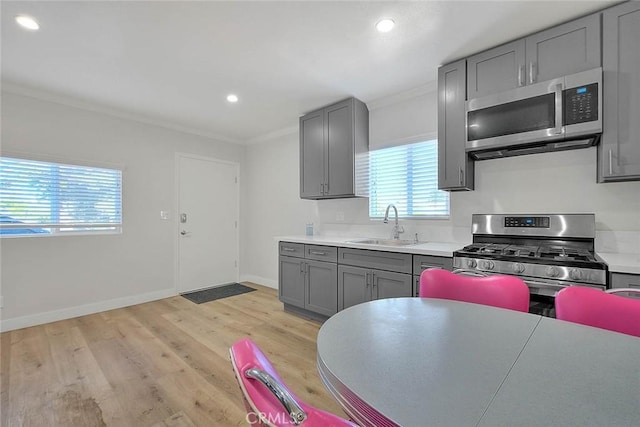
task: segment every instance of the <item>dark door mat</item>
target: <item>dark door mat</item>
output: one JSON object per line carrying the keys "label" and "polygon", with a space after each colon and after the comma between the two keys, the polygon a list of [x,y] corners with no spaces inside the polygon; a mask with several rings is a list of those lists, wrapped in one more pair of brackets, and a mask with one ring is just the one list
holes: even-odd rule
{"label": "dark door mat", "polygon": [[197,304],[203,303],[223,298],[255,291],[256,289],[237,283],[232,283],[230,284],[224,285],[198,291],[182,294],[182,296]]}

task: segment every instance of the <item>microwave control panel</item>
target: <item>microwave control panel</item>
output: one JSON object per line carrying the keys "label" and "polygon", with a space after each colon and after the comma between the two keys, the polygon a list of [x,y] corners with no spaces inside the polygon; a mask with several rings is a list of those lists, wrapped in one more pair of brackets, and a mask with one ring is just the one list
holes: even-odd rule
{"label": "microwave control panel", "polygon": [[598,83],[590,84],[563,90],[563,98],[564,110],[563,125],[568,125],[594,121],[598,121]]}

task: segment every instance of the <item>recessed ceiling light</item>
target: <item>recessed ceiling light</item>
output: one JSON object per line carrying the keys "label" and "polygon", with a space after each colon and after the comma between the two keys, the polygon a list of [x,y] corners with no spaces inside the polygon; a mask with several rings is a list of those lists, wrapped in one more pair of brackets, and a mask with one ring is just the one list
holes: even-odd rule
{"label": "recessed ceiling light", "polygon": [[231,103],[235,103],[238,102],[238,97],[234,94],[229,94],[226,99],[227,99],[227,101]]}
{"label": "recessed ceiling light", "polygon": [[40,28],[38,22],[33,18],[29,16],[25,15],[18,15],[15,19],[18,24],[27,29],[32,30],[38,30]]}
{"label": "recessed ceiling light", "polygon": [[383,18],[385,19],[382,19],[376,23],[376,29],[380,32],[388,32],[392,30],[395,24],[395,23],[392,19],[388,18]]}

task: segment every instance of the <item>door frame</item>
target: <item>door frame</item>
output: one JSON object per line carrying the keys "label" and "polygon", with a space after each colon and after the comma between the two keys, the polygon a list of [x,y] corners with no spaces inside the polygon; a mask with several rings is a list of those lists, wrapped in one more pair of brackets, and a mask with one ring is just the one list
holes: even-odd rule
{"label": "door frame", "polygon": [[189,153],[181,152],[176,152],[174,158],[174,193],[175,197],[174,206],[173,226],[174,240],[174,291],[175,295],[180,295],[179,287],[180,273],[180,224],[179,220],[181,171],[180,170],[180,160],[183,158],[219,163],[234,166],[236,171],[237,181],[236,191],[237,201],[238,224],[236,228],[236,243],[237,250],[235,255],[237,260],[236,275],[235,281],[238,282],[239,278],[240,262],[240,216],[240,207],[241,203],[240,198],[240,163],[216,158]]}

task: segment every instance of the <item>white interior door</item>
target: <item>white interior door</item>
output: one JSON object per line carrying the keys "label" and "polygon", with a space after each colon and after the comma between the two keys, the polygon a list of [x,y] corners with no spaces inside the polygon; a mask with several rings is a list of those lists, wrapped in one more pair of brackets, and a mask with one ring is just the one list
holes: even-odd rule
{"label": "white interior door", "polygon": [[178,292],[182,293],[237,281],[238,277],[238,218],[239,214],[238,165],[217,160],[185,155],[177,155],[178,191]]}

